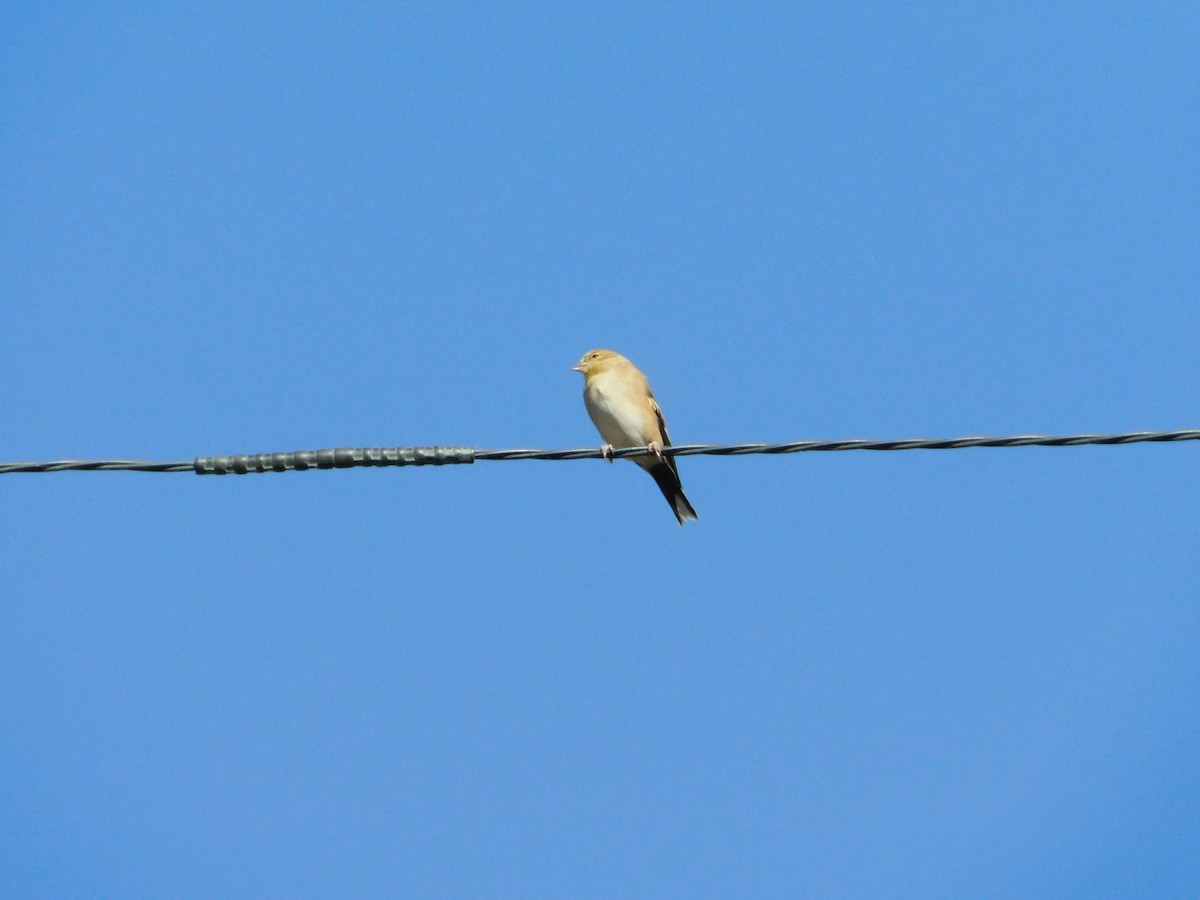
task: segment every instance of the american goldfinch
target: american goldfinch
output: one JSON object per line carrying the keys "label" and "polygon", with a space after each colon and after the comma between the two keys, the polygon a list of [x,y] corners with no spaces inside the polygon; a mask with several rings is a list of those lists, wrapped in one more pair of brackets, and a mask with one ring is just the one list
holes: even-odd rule
{"label": "american goldfinch", "polygon": [[664,418],[646,377],[629,359],[611,350],[600,349],[588,352],[572,370],[583,374],[585,379],[584,400],[589,415],[605,443],[603,449],[607,458],[613,449],[648,446],[655,455],[631,457],[632,461],[649,472],[668,501],[680,525],[698,516],[683,492],[674,457],[663,456],[662,451],[670,442]]}

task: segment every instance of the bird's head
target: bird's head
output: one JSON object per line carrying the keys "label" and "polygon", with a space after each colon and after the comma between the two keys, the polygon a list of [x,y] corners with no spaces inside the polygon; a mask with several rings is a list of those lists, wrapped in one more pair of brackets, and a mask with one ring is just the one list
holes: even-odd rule
{"label": "bird's head", "polygon": [[577,365],[573,366],[572,370],[581,373],[588,379],[605,371],[615,365],[625,361],[624,357],[614,351],[603,349],[597,349],[586,353]]}

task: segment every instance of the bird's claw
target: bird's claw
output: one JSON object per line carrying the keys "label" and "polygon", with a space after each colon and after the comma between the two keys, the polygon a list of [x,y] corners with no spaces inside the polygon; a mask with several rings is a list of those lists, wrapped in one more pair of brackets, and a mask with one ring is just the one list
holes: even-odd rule
{"label": "bird's claw", "polygon": [[664,458],[661,445],[656,441],[650,441],[647,448],[660,460]]}
{"label": "bird's claw", "polygon": [[600,449],[602,457],[607,463],[612,464],[613,460],[613,445],[606,443]]}

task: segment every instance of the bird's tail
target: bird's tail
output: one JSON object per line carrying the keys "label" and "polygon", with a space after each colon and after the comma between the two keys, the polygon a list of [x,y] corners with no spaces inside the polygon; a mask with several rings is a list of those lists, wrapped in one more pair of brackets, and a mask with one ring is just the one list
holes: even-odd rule
{"label": "bird's tail", "polygon": [[698,520],[698,515],[685,495],[676,468],[668,462],[661,462],[647,469],[670,504],[681,527],[689,519]]}

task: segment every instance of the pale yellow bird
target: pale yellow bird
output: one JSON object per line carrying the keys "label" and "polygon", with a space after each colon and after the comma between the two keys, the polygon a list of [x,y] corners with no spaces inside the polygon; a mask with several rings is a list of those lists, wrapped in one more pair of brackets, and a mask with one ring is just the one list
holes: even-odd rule
{"label": "pale yellow bird", "polygon": [[629,458],[650,473],[668,501],[680,525],[698,516],[683,492],[674,458],[662,455],[662,448],[671,445],[663,415],[645,375],[627,358],[611,350],[600,349],[588,352],[572,370],[583,374],[585,379],[584,400],[589,415],[606,444],[602,448],[610,463],[613,448],[649,447],[654,455]]}

